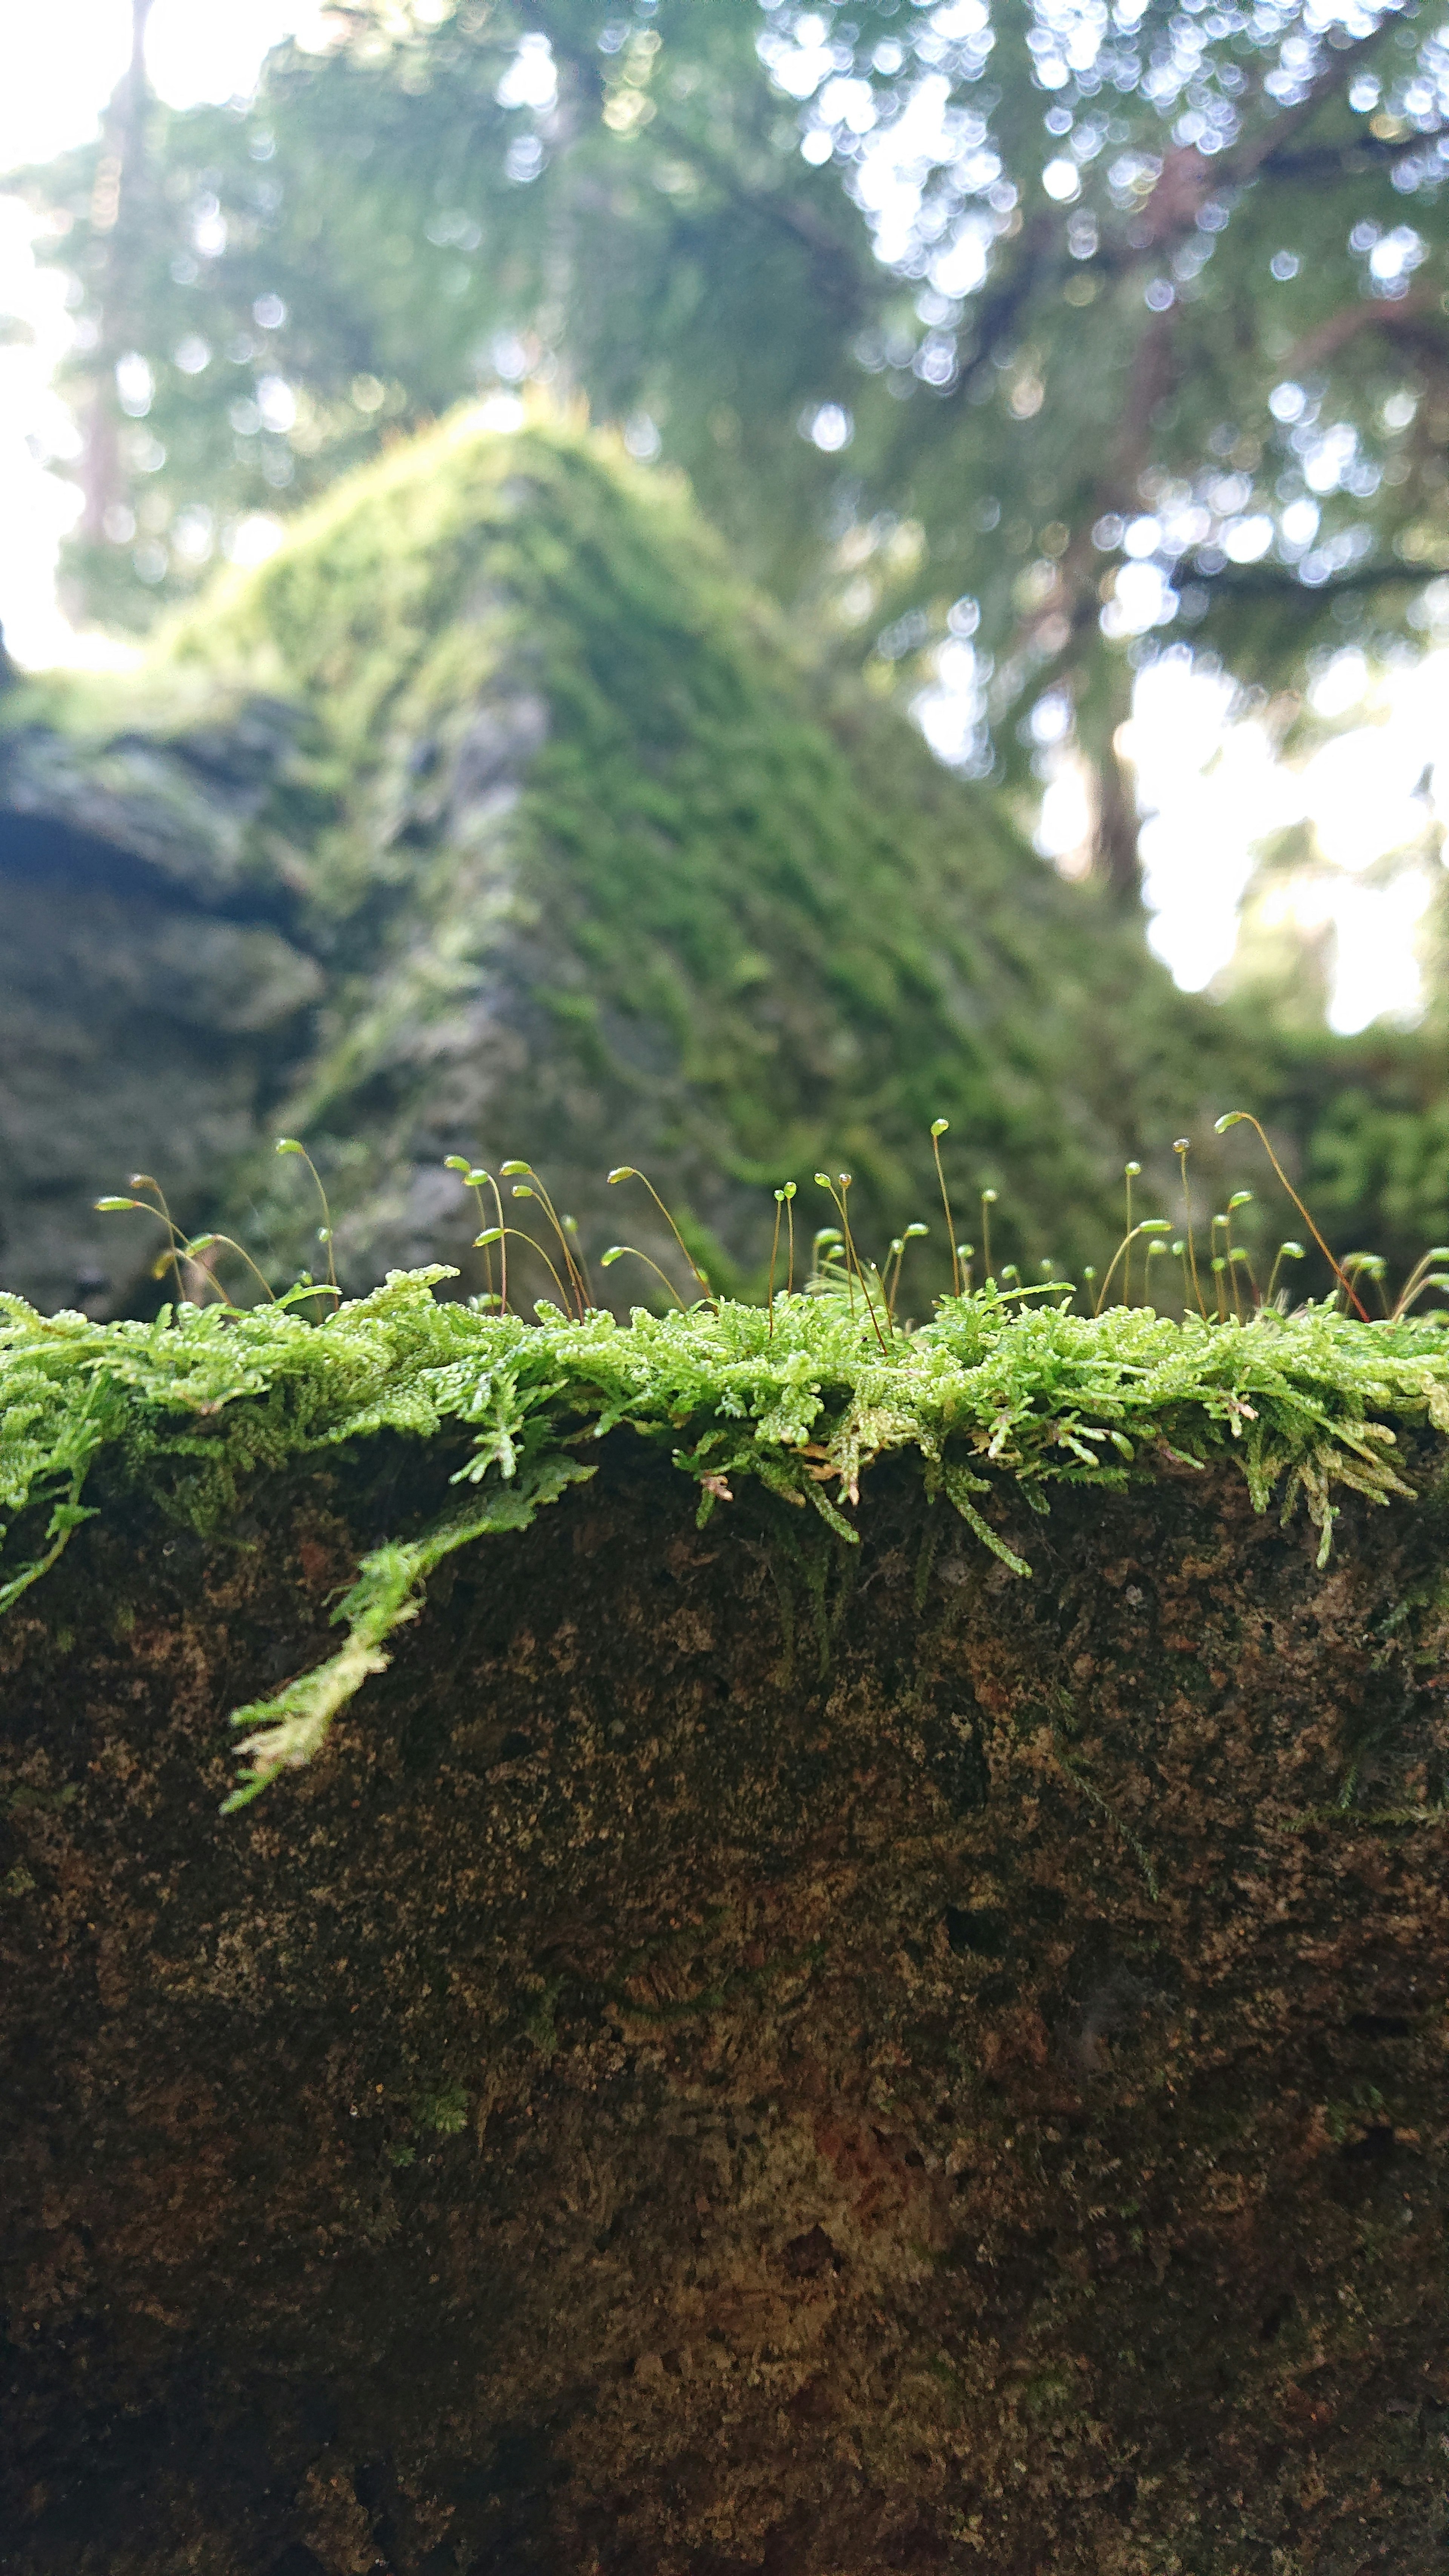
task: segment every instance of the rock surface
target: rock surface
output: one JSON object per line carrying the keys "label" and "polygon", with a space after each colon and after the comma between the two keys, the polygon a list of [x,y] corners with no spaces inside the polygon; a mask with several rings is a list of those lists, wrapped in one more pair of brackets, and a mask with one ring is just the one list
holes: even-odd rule
{"label": "rock surface", "polygon": [[10,688],[0,700],[0,919],[9,1003],[0,1026],[0,1270],[37,1301],[125,1309],[143,1295],[156,1240],[134,1221],[100,1223],[89,1203],[143,1165],[166,1186],[184,1226],[235,1231],[278,1282],[316,1261],[316,1205],[268,1147],[278,1128],[305,1134],[328,1183],[344,1281],[365,1288],[387,1268],[452,1257],[477,1287],[476,1212],[440,1166],[449,1152],[536,1159],[596,1253],[622,1232],[690,1284],[643,1194],[625,1214],[603,1186],[612,1164],[647,1165],[716,1277],[756,1276],[768,1248],[774,1185],[796,1177],[812,1226],[816,1166],[849,1167],[870,1245],[934,1205],[927,1124],[951,1117],[961,1199],[1000,1186],[999,1254],[1101,1258],[1121,1164],[1221,1106],[1230,1050],[1211,1013],[1176,993],[1139,938],[1031,856],[988,791],[947,777],[898,715],[805,669],[771,612],[737,582],[680,491],[593,439],[560,430],[493,435],[463,420],[338,487],[258,573],[224,584],[134,679]]}
{"label": "rock surface", "polygon": [[323,1652],[335,1589],[379,1528],[407,1529],[413,1464],[401,1443],[260,1495],[212,1547],[136,1510],[92,1524],[0,1630],[6,1701],[0,2022],[7,2048],[3,2556],[12,2576],[599,2576],[875,2576],[885,2568],[1101,2576],[1228,2568],[1437,2576],[1444,2516],[1445,2017],[1449,1931],[1439,1831],[1401,1820],[1443,1802],[1443,1506],[1345,1509],[1328,1571],[1223,1471],[1062,1500],[1012,1537],[1036,1562],[1026,1584],[926,1505],[904,1464],[872,1472],[857,1557],[755,1491],[698,1534],[687,1480],[618,1433],[595,1480],[514,1536],[461,1555],[320,1766],[223,1824],[226,1708]]}
{"label": "rock surface", "polygon": [[182,1204],[213,1201],[225,1175],[256,1147],[259,1121],[289,1062],[301,1053],[326,979],[315,957],[287,933],[280,886],[246,864],[246,843],[292,735],[285,709],[244,707],[229,727],[163,739],[113,741],[90,754],[38,723],[0,738],[0,1277],[46,1309],[77,1302],[98,1313],[132,1293],[138,1261],[150,1262],[155,1239],[119,1238],[92,1210],[96,1195],[121,1189],[135,1166],[161,1174]]}

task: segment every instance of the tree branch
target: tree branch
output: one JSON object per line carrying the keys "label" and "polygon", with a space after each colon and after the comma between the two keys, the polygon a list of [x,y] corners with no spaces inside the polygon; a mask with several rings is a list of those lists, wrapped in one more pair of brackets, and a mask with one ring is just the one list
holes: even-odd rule
{"label": "tree branch", "polygon": [[[812,254],[819,272],[828,270],[830,291],[839,307],[863,313],[872,299],[865,273],[847,241],[807,199],[773,188],[751,189],[721,152],[677,123],[666,111],[653,119],[653,139],[696,168],[715,185],[730,204],[787,233]],[[601,108],[605,90],[594,52],[554,32],[551,39],[557,59],[567,62],[591,103]]]}
{"label": "tree branch", "polygon": [[1449,353],[1449,338],[1438,297],[1422,294],[1391,302],[1365,300],[1334,315],[1298,343],[1283,361],[1284,374],[1292,378],[1336,356],[1350,341],[1365,331],[1380,331],[1424,349],[1429,355],[1442,358]]}
{"label": "tree branch", "polygon": [[1431,564],[1379,563],[1355,567],[1314,586],[1302,583],[1290,568],[1267,565],[1227,566],[1213,574],[1192,569],[1187,577],[1194,583],[1226,599],[1276,598],[1297,607],[1385,587],[1417,587],[1441,577],[1441,568]]}
{"label": "tree branch", "polygon": [[1441,125],[1391,140],[1368,135],[1354,136],[1338,146],[1323,145],[1297,154],[1275,152],[1259,165],[1258,175],[1283,180],[1322,183],[1374,165],[1391,168],[1449,131],[1449,126]]}
{"label": "tree branch", "polygon": [[1393,21],[1387,14],[1368,36],[1333,56],[1301,100],[1276,114],[1258,133],[1244,138],[1226,154],[1207,157],[1191,145],[1167,152],[1157,181],[1133,229],[1141,248],[1160,248],[1194,230],[1201,207],[1226,188],[1243,188],[1260,175],[1278,175],[1277,157],[1288,138],[1307,123],[1377,45]]}
{"label": "tree branch", "polygon": [[1012,338],[1022,309],[1037,289],[1049,254],[1054,247],[1055,225],[1050,215],[1038,214],[1024,227],[1011,271],[994,290],[982,295],[973,312],[974,327],[970,359],[961,368],[954,394],[959,397]]}
{"label": "tree branch", "polygon": [[1227,185],[1244,186],[1277,154],[1288,137],[1311,120],[1325,99],[1344,83],[1398,21],[1396,12],[1388,11],[1370,33],[1342,51],[1334,53],[1301,100],[1279,112],[1269,125],[1222,157],[1219,167],[1226,171]]}

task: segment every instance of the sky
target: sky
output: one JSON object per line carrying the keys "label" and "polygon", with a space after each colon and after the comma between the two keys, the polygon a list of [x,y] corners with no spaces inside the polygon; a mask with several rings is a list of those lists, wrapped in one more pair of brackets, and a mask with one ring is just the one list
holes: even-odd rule
{"label": "sky", "polygon": [[[1435,651],[1400,672],[1374,675],[1355,652],[1343,652],[1314,683],[1314,710],[1343,728],[1306,761],[1281,762],[1259,716],[1230,720],[1231,688],[1175,652],[1141,674],[1127,740],[1145,820],[1142,848],[1151,942],[1185,989],[1204,989],[1232,958],[1240,904],[1261,840],[1296,823],[1306,826],[1310,864],[1275,896],[1281,917],[1335,933],[1331,1023],[1348,1033],[1383,1015],[1411,1020],[1420,1002],[1414,937],[1438,875],[1435,828],[1449,819],[1449,651]],[[24,667],[115,664],[135,648],[71,627],[56,597],[57,549],[80,504],[77,489],[62,478],[75,435],[50,381],[70,334],[62,276],[35,264],[25,208],[3,190],[5,173],[89,139],[129,56],[130,0],[45,0],[47,6],[9,13],[0,99],[0,307],[29,325],[30,340],[0,344],[0,591],[7,646]],[[169,105],[221,100],[250,91],[267,48],[291,32],[305,42],[324,17],[324,0],[154,0],[146,43],[150,80]],[[1040,850],[1070,870],[1084,824],[1081,774],[1069,755],[1044,746]],[[926,731],[945,742],[953,690],[964,704],[972,691],[970,646],[948,644]],[[59,475],[41,465],[30,443],[61,461]]]}

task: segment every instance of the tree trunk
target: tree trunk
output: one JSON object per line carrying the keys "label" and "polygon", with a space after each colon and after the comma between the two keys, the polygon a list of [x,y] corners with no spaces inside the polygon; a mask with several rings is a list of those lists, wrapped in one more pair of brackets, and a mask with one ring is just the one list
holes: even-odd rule
{"label": "tree trunk", "polygon": [[80,477],[84,503],[79,527],[85,540],[99,545],[104,536],[106,510],[123,496],[124,480],[120,462],[115,363],[129,343],[130,267],[139,249],[137,200],[144,168],[146,111],[149,95],[145,62],[145,32],[153,0],[131,0],[132,46],[130,62],[107,111],[92,210],[92,230],[104,239],[104,280],[99,305],[95,379],[85,417]]}
{"label": "tree trunk", "polygon": [[1304,1530],[1254,1516],[1236,1475],[1165,1466],[1147,1486],[1002,1519],[1035,1574],[1015,1579],[899,1463],[872,1471],[858,1551],[745,1490],[698,1533],[692,1484],[618,1432],[593,1483],[519,1535],[458,1558],[323,1762],[224,1823],[227,1709],[318,1657],[358,1548],[410,1525],[417,1462],[400,1443],[273,1491],[208,1547],[139,1505],[107,1509],[0,1629],[8,1697],[0,2005],[8,2039],[4,2563],[13,2576],[500,2576],[513,2569],[680,2576],[874,2576],[885,2568],[1133,2576],[1144,2570],[1438,2570],[1445,2476],[1443,2003],[1449,1955],[1440,1834],[1419,1822],[1443,1797],[1441,1507],[1345,1508],[1325,1572]]}
{"label": "tree trunk", "polygon": [[1079,699],[1077,712],[1078,736],[1094,782],[1094,830],[1091,872],[1121,906],[1141,915],[1140,822],[1133,766],[1118,749],[1118,732],[1132,717],[1133,673],[1126,664],[1115,660],[1096,677],[1094,686]]}
{"label": "tree trunk", "polygon": [[1132,768],[1117,751],[1114,737],[1110,736],[1098,749],[1095,766],[1097,812],[1094,869],[1120,904],[1138,906],[1141,900],[1140,823]]}

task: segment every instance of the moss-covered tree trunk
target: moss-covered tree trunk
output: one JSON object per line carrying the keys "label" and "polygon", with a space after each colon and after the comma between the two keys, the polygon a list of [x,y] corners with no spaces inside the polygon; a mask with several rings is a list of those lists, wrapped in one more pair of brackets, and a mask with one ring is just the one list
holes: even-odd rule
{"label": "moss-covered tree trunk", "polygon": [[948,2568],[1000,2576],[1438,2572],[1449,2478],[1443,2227],[1449,1917],[1434,1826],[1382,1820],[1438,1805],[1446,1737],[1435,1591],[1444,1531],[1439,1506],[1346,1509],[1327,1572],[1224,1473],[1166,1472],[1141,1493],[1070,1495],[1008,1533],[1034,1560],[1029,1583],[981,1550],[905,1464],[878,1469],[856,1552],[755,1490],[696,1532],[688,1482],[616,1433],[597,1479],[518,1535],[458,1557],[321,1764],[224,1823],[227,1709],[325,1650],[327,1608],[359,1549],[408,1512],[403,1448],[290,1484],[210,1547],[141,1516],[97,1522],[6,1625],[5,1876],[5,2568],[16,2576],[498,2576],[524,2570],[715,2576]]}

